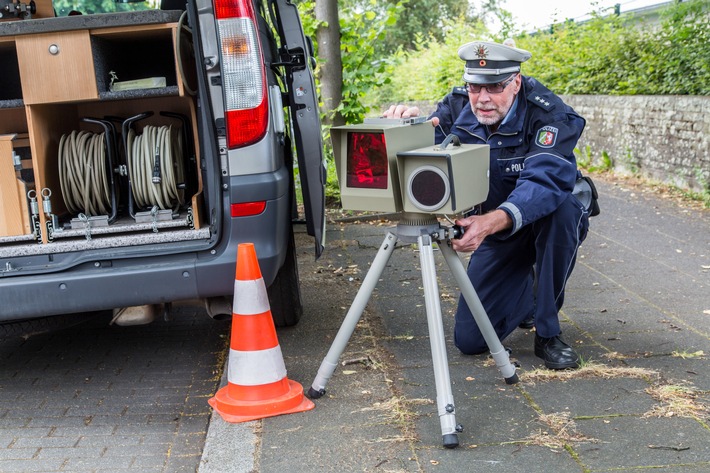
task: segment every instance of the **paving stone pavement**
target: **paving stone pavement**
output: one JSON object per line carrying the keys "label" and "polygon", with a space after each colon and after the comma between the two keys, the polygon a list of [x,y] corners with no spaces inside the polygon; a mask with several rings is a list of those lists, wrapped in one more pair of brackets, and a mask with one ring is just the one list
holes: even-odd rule
{"label": "paving stone pavement", "polygon": [[[127,328],[111,327],[100,321],[25,339],[3,340],[0,349],[0,472],[79,472],[112,471],[229,473],[338,472],[523,472],[567,473],[628,472],[697,473],[710,471],[710,379],[707,368],[710,345],[710,211],[687,208],[630,183],[598,178],[603,213],[594,219],[568,287],[562,318],[564,337],[583,355],[589,371],[570,372],[568,377],[551,377],[532,352],[533,331],[518,330],[505,341],[519,365],[520,383],[508,387],[488,356],[461,356],[452,343],[452,324],[458,291],[440,255],[435,255],[456,418],[464,427],[458,449],[444,450],[434,402],[435,390],[417,249],[407,244],[395,250],[350,341],[326,390],[313,411],[230,425],[209,410],[206,401],[225,381],[222,368],[227,359],[228,322],[213,322],[194,306],[176,308],[174,322]],[[297,239],[305,313],[299,326],[277,331],[289,377],[308,389],[392,221],[376,221],[329,224],[327,250],[319,261],[313,261],[311,237],[299,232]]]}
{"label": "paving stone pavement", "polygon": [[132,327],[109,326],[110,317],[26,338],[0,339],[0,473],[62,472],[82,473],[97,472],[194,472],[201,458],[210,412],[206,399],[216,391],[224,361],[228,323],[212,321],[197,305],[174,306],[170,323],[160,320],[148,326]]}
{"label": "paving stone pavement", "polygon": [[[560,377],[545,369],[533,352],[534,331],[518,330],[505,340],[519,366],[520,384],[507,386],[488,356],[461,356],[452,341],[453,315],[459,292],[441,256],[435,253],[456,419],[464,426],[458,449],[444,449],[435,404],[435,390],[418,254],[409,244],[395,250],[347,347],[323,396],[312,411],[239,424],[228,424],[213,416],[199,473],[257,471],[261,473],[299,472],[524,472],[565,473],[630,472],[697,473],[710,471],[710,379],[706,363],[710,352],[710,211],[685,207],[633,183],[596,177],[601,196],[602,215],[594,218],[570,282],[562,315],[563,335],[585,359],[586,368]],[[312,261],[312,239],[301,233],[297,240],[305,305],[305,316],[298,326],[277,332],[290,378],[309,388],[391,222],[328,225],[328,249],[319,261]]]}

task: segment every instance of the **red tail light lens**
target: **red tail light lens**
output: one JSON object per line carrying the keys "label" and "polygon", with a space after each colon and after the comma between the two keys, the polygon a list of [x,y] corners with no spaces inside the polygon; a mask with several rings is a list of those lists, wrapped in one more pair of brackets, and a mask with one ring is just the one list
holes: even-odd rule
{"label": "red tail light lens", "polygon": [[231,217],[241,217],[257,215],[261,213],[265,210],[266,205],[266,201],[259,201],[255,202],[251,202],[239,203],[231,204]]}
{"label": "red tail light lens", "polygon": [[347,163],[346,186],[353,188],[388,189],[388,162],[385,138],[384,133],[360,132],[349,132],[347,140]]}
{"label": "red tail light lens", "polygon": [[251,0],[215,0],[215,12],[217,20],[221,51],[222,81],[226,106],[227,139],[229,148],[242,147],[256,142],[265,135],[268,124],[268,107],[266,78],[258,32],[256,15]]}

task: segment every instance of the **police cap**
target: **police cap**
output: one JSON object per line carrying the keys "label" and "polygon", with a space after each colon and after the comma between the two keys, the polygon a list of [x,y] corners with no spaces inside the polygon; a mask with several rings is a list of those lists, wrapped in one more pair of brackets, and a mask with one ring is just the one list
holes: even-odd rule
{"label": "police cap", "polygon": [[493,42],[483,41],[474,41],[461,46],[458,51],[459,56],[465,63],[463,79],[466,83],[491,84],[503,81],[513,73],[520,71],[520,65],[531,57],[531,53],[525,50]]}

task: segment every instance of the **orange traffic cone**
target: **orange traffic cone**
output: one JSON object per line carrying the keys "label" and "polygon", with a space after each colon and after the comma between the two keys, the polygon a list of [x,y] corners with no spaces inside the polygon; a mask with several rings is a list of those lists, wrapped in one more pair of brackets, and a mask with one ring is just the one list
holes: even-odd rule
{"label": "orange traffic cone", "polygon": [[304,396],[302,385],[288,379],[271,312],[266,291],[253,243],[238,244],[230,349],[228,365],[228,384],[207,402],[228,422],[237,423],[279,415],[300,412],[312,409],[316,406]]}

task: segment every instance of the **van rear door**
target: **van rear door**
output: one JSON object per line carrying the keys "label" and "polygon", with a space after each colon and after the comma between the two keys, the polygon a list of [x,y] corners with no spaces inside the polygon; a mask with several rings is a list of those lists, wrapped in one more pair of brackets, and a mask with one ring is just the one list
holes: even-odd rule
{"label": "van rear door", "polygon": [[281,40],[280,55],[286,74],[290,111],[304,203],[308,234],[314,237],[316,259],[323,252],[325,232],[325,196],[326,168],[323,156],[323,147],[317,94],[311,65],[312,57],[312,49],[304,34],[296,6],[286,0],[274,0],[269,2],[275,15],[275,21]]}

